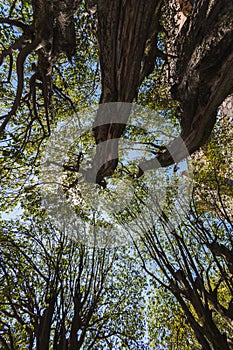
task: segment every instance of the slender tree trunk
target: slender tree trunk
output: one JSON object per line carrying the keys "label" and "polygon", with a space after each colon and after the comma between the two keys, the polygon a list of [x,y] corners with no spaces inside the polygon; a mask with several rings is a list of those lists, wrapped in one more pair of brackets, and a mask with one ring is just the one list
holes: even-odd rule
{"label": "slender tree trunk", "polygon": [[50,338],[52,319],[54,314],[54,310],[56,298],[56,296],[52,296],[47,307],[44,312],[40,319],[37,333],[37,350],[49,350]]}

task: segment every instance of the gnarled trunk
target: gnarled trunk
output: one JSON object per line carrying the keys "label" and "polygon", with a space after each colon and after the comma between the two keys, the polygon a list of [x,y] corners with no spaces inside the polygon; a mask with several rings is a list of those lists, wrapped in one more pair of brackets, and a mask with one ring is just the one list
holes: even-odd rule
{"label": "gnarled trunk", "polygon": [[[98,26],[99,55],[102,77],[102,91],[100,103],[119,102],[131,102],[137,97],[138,89],[143,79],[151,72],[154,67],[155,53],[158,37],[161,0],[140,0],[136,1],[128,0],[107,1],[99,0],[97,2]],[[103,184],[104,176],[111,176],[114,172],[117,166],[118,160],[118,140],[121,136],[125,128],[129,115],[124,108],[124,116],[121,115],[122,109],[112,105],[114,117],[114,120],[110,114],[106,113],[107,109],[99,107],[93,130],[97,146],[102,143],[101,147],[97,147],[96,154],[91,172],[93,176],[88,175],[89,179],[93,180],[94,173],[96,183]],[[116,140],[113,142],[105,142],[110,140]],[[150,50],[145,49],[150,45]]]}
{"label": "gnarled trunk", "polygon": [[[226,0],[199,0],[195,5],[192,13],[183,26],[176,43],[176,50],[178,55],[175,72],[176,83],[172,89],[173,98],[180,102],[181,110],[180,120],[181,126],[181,138],[185,143],[187,148],[186,152],[179,138],[174,140],[165,151],[158,152],[155,160],[145,161],[140,166],[138,176],[142,175],[145,170],[158,167],[158,161],[163,168],[180,160],[199,149],[208,139],[215,123],[217,109],[223,101],[233,90],[233,19],[232,15],[233,5]],[[136,95],[141,82],[152,70],[155,62],[161,5],[161,1],[149,1],[141,0],[136,2],[130,1],[119,1],[109,2],[97,0],[99,50],[102,78],[102,92],[100,103],[113,102],[132,102]],[[97,145],[105,141],[105,146],[97,148],[93,167],[98,175],[96,179],[97,184],[103,181],[104,176],[111,176],[117,167],[118,159],[117,155],[118,144],[116,140],[114,154],[107,141],[121,137],[127,122],[127,115],[123,124],[115,123],[100,125],[101,115],[99,111],[95,121],[94,134]],[[152,42],[150,53],[146,49],[149,42]]]}
{"label": "gnarled trunk", "polygon": [[[200,148],[208,139],[215,124],[217,109],[229,94],[233,92],[233,3],[226,0],[221,1],[215,0],[201,0],[196,3],[192,16],[188,18],[181,30],[176,44],[178,57],[177,59],[175,73],[176,83],[172,88],[172,94],[174,98],[180,102],[181,110],[180,120],[181,128],[181,136],[187,148],[187,152],[185,152],[179,139],[175,139],[169,146],[176,155],[176,159],[181,160],[188,154],[191,154]],[[144,170],[150,169],[158,166],[157,159],[163,168],[174,163],[174,158],[168,150],[162,153],[158,153],[155,160],[148,161],[141,164],[141,168]],[[139,176],[144,172],[140,171]]]}

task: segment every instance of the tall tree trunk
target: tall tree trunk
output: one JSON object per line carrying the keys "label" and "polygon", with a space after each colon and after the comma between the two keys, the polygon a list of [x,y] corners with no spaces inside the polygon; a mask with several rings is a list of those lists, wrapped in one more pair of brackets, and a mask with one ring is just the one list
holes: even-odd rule
{"label": "tall tree trunk", "polygon": [[[143,79],[150,73],[154,66],[155,59],[154,50],[157,46],[157,36],[159,28],[160,11],[162,0],[140,0],[136,1],[130,0],[117,0],[115,1],[97,0],[98,26],[99,56],[100,61],[102,78],[102,91],[100,103],[119,102],[131,102],[137,97],[138,89]],[[125,128],[130,112],[130,108],[116,107],[113,104],[111,108],[114,115],[114,120],[110,115],[107,108],[103,114],[103,108],[99,108],[93,130],[97,146],[102,143],[101,147],[97,147],[93,168],[86,178],[93,182],[93,173],[97,183],[102,184],[104,177],[112,175],[117,166],[118,160],[118,140],[121,136]],[[152,40],[152,50],[148,52],[145,47]],[[115,142],[105,142],[114,138]],[[124,116],[120,115],[123,109]]]}
{"label": "tall tree trunk", "polygon": [[[191,154],[200,148],[208,139],[215,124],[217,109],[229,94],[233,92],[233,3],[226,0],[199,0],[194,7],[194,11],[191,17],[188,18],[181,30],[176,44],[178,57],[175,71],[176,83],[172,88],[173,97],[180,102],[181,110],[180,122],[181,124],[181,137],[184,141],[187,148],[187,152],[185,152],[179,139],[175,139],[169,146],[176,154],[176,159],[182,160],[188,153]],[[168,150],[165,152],[157,154],[156,161],[152,160],[141,164],[142,171],[139,172],[139,176],[146,170],[158,167],[157,159],[163,168],[174,163],[174,158]]]}

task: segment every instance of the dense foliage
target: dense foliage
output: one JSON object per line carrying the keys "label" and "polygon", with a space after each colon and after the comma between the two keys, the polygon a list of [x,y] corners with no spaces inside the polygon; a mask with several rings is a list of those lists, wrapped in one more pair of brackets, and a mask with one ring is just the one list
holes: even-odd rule
{"label": "dense foliage", "polygon": [[[74,350],[79,349],[186,349],[225,350],[233,349],[232,327],[233,321],[233,271],[232,164],[233,62],[232,40],[233,32],[233,5],[226,0],[200,0],[195,2],[168,0],[109,1],[103,0],[8,0],[0,3],[0,28],[1,42],[0,65],[0,139],[1,143],[0,166],[1,177],[0,181],[2,218],[0,224],[0,349]],[[45,191],[55,196],[48,206],[56,208],[58,202],[56,189],[73,209],[77,230],[69,231],[69,216],[59,212],[57,221],[52,221],[41,191],[41,170],[46,169]],[[68,151],[58,164],[57,147],[63,156],[62,141],[73,139]],[[49,166],[44,158],[51,150],[52,144],[56,152]],[[100,232],[108,244],[100,246],[97,237]],[[74,121],[73,134],[67,126],[69,120]],[[186,166],[182,161],[188,153],[192,154]],[[185,12],[185,23],[180,23],[181,11]],[[187,148],[182,150],[179,133]],[[115,238],[113,246],[109,232],[113,231]],[[136,124],[130,118],[134,112]],[[186,188],[192,182],[193,190]],[[91,233],[93,240],[85,239]]]}

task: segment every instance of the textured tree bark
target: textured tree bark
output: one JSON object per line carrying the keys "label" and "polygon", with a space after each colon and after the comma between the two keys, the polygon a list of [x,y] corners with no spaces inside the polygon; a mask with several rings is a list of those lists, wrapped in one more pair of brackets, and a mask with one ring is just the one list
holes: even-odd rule
{"label": "textured tree bark", "polygon": [[[161,0],[140,0],[136,1],[130,0],[121,0],[111,1],[97,0],[98,27],[99,55],[102,77],[102,91],[100,103],[119,102],[132,102],[137,96],[139,86],[143,79],[150,73],[154,66],[155,58],[154,50],[157,48],[157,37],[159,30],[159,20],[160,16]],[[103,110],[100,108],[95,121],[93,131],[97,145],[109,140],[115,140],[110,147],[108,142],[97,148],[92,171],[87,176],[92,182],[94,174],[96,178],[95,182],[102,184],[105,176],[111,176],[114,172],[117,166],[118,160],[118,140],[121,136],[125,128],[130,113],[125,113],[123,118],[117,106],[114,112],[115,116],[114,120],[109,121],[109,115],[102,116]],[[147,51],[146,46],[151,43],[151,50]],[[120,122],[116,122],[119,118]],[[118,113],[119,117],[115,114]]]}
{"label": "textured tree bark", "polygon": [[[141,81],[142,66],[145,62],[146,53],[145,49],[147,41],[154,34],[158,34],[159,28],[159,20],[161,0],[154,1],[150,0],[140,0],[136,2],[131,0],[126,1],[122,0],[113,1],[109,1],[97,0],[98,28],[99,54],[102,77],[102,94],[100,99],[100,103],[113,102],[132,102],[137,95],[140,79]],[[157,41],[157,35],[156,35],[154,44],[156,47]]]}
{"label": "textured tree bark", "polygon": [[233,8],[233,3],[226,0],[220,2],[216,0],[200,0],[197,4],[193,17],[188,20],[180,34],[178,45],[178,52],[180,52],[177,62],[176,73],[177,81],[177,85],[173,96],[180,101],[182,110],[181,125],[182,130],[181,135],[186,142],[188,149],[192,152],[199,148],[207,139],[215,122],[216,109],[233,90],[233,20],[232,16]]}
{"label": "textured tree bark", "polygon": [[[173,97],[180,102],[181,110],[180,122],[181,126],[181,137],[184,141],[187,148],[188,153],[191,154],[200,148],[208,139],[215,124],[217,109],[229,94],[233,92],[233,3],[226,0],[221,1],[215,0],[199,0],[194,8],[193,15],[187,19],[180,33],[176,44],[178,57],[175,71],[176,83],[172,88]],[[158,154],[156,158],[160,163],[162,167],[174,164],[174,159],[168,150]],[[176,154],[177,159],[183,159],[185,155],[179,142],[176,138],[169,146]],[[152,160],[149,162],[145,162],[140,165],[143,170],[151,169],[158,165],[156,161]],[[139,176],[144,172],[141,170],[138,175]]]}
{"label": "textured tree bark", "polygon": [[[215,123],[217,108],[233,90],[233,19],[232,15],[233,5],[226,0],[200,0],[195,4],[192,16],[188,18],[179,34],[176,44],[176,49],[178,56],[175,71],[176,82],[172,88],[172,96],[180,102],[181,110],[180,120],[181,128],[181,138],[185,143],[187,150],[185,150],[179,137],[170,143],[165,151],[159,152],[154,160],[142,162],[137,177],[141,176],[147,169],[169,166],[191,154],[201,147],[208,139]],[[100,103],[120,102],[132,102],[137,95],[138,88],[143,79],[152,71],[155,60],[161,7],[161,1],[147,1],[141,0],[136,3],[132,1],[119,1],[109,2],[97,0],[99,50],[102,78],[102,92]],[[111,176],[117,167],[118,157],[112,155],[117,153],[118,144],[116,140],[114,153],[109,147],[108,143],[104,146],[97,149],[93,167],[96,177],[96,182],[102,184],[105,176]],[[126,114],[123,123],[106,123],[100,126],[101,112],[98,111],[93,130],[97,145],[103,142],[121,137],[128,119]],[[149,41],[153,43],[151,52],[146,54],[146,47]]]}

